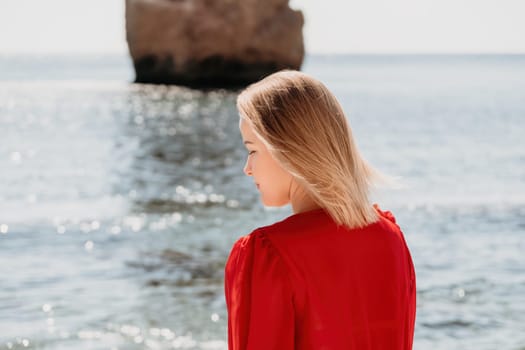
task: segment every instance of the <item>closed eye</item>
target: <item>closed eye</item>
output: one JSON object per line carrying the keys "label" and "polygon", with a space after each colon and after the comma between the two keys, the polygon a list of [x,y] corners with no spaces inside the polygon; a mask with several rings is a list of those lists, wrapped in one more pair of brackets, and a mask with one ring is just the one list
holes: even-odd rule
{"label": "closed eye", "polygon": [[256,152],[257,151],[250,151],[248,154],[250,155]]}

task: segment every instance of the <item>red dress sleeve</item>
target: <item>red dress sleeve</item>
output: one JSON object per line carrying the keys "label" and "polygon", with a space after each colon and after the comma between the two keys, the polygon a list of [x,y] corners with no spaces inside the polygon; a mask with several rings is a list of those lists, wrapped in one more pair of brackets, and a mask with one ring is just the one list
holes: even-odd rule
{"label": "red dress sleeve", "polygon": [[257,229],[249,235],[241,237],[233,246],[225,268],[225,294],[228,313],[228,350],[270,350],[274,349],[287,350],[294,349],[294,314],[293,295],[287,273],[287,269],[276,250],[265,236],[263,231]]}

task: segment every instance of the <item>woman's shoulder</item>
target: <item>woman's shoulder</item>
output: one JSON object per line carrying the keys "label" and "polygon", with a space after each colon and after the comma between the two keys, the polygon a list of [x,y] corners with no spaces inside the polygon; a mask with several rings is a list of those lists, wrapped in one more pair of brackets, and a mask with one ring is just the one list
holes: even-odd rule
{"label": "woman's shoulder", "polygon": [[378,204],[376,203],[372,205],[378,214],[380,218],[381,217],[388,220],[389,221],[394,224],[398,224],[396,222],[396,220],[392,212],[388,210],[382,210]]}
{"label": "woman's shoulder", "polygon": [[274,247],[271,247],[271,244],[266,235],[269,226],[263,226],[255,229],[251,232],[238,238],[232,246],[228,260],[228,263],[230,263],[234,260],[246,259],[250,256],[254,254],[256,250],[268,250],[272,251]]}
{"label": "woman's shoulder", "polygon": [[344,235],[349,239],[363,239],[371,231],[375,232],[382,231],[395,232],[395,236],[402,236],[401,230],[397,223],[395,218],[391,211],[381,209],[378,204],[373,204],[378,214],[378,220],[367,227],[354,229],[339,228],[325,210],[320,209],[308,212],[294,214],[272,224],[259,227],[249,233],[238,238],[232,246],[227,264],[239,264],[239,262],[250,263],[255,255],[260,257],[264,256],[270,259],[283,259],[288,262],[287,256],[301,247],[315,249],[321,244],[325,244],[328,238],[334,238],[342,232],[349,232],[362,233],[358,235]]}
{"label": "woman's shoulder", "polygon": [[231,286],[242,285],[256,279],[258,280],[262,278],[273,283],[287,279],[288,270],[279,250],[275,246],[267,236],[264,228],[258,228],[246,235],[239,237],[233,245],[225,266],[225,279],[227,284]]}
{"label": "woman's shoulder", "polygon": [[252,252],[256,248],[260,246],[262,248],[269,248],[269,241],[267,237],[267,233],[271,225],[257,228],[248,234],[242,236],[237,239],[233,245],[230,254],[230,256],[234,254],[246,254]]}
{"label": "woman's shoulder", "polygon": [[[232,246],[231,253],[246,253],[252,250],[259,245],[262,247],[271,248],[272,243],[270,237],[278,233],[283,234],[298,225],[300,226],[304,218],[311,216],[301,213],[299,214],[293,214],[283,219],[270,224],[258,227],[254,229],[249,233],[238,238]],[[319,211],[313,211],[307,214],[313,214]]]}
{"label": "woman's shoulder", "polygon": [[406,245],[403,232],[396,219],[392,212],[388,210],[382,210],[377,204],[373,204],[375,209],[378,214],[379,218],[377,221],[377,225],[384,231],[392,233],[400,240]]}

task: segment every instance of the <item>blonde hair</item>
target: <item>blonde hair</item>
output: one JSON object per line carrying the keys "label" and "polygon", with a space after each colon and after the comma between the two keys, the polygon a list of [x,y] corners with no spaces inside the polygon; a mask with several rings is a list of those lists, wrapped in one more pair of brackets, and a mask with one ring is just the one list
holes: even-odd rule
{"label": "blonde hair", "polygon": [[352,133],[342,108],[333,94],[319,81],[301,72],[285,70],[275,73],[246,88],[237,98],[237,106],[241,117],[251,125],[253,130],[260,138],[276,161],[293,176],[308,194],[322,207],[327,211],[337,224],[352,228],[365,226],[378,220],[377,212],[369,201],[370,186],[382,176],[368,165],[361,156],[353,139]]}

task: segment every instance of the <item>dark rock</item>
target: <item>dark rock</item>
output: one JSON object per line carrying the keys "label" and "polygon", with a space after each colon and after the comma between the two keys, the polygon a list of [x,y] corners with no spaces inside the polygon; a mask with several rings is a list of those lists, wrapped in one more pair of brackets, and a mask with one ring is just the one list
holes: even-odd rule
{"label": "dark rock", "polygon": [[258,80],[271,73],[284,69],[300,69],[304,55],[302,28],[304,20],[301,12],[290,9],[287,0],[270,0],[262,2],[257,0],[176,0],[126,0],[126,30],[128,45],[136,73],[136,83],[174,84],[205,88],[225,87],[230,88],[241,87]]}

